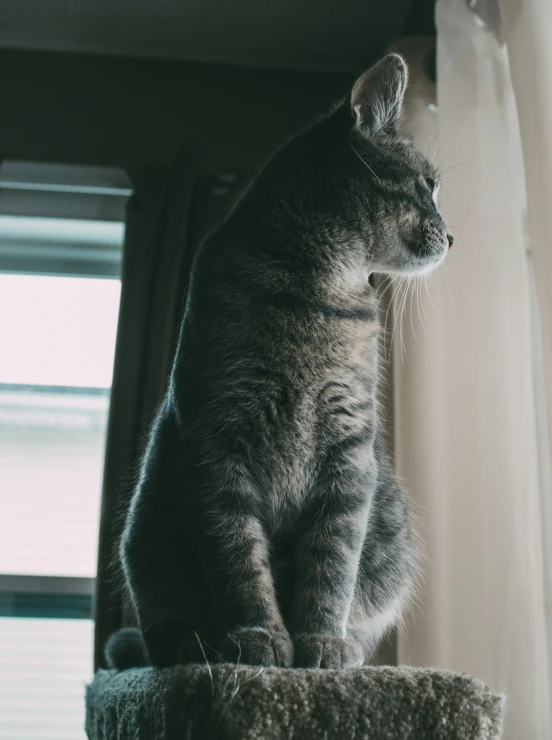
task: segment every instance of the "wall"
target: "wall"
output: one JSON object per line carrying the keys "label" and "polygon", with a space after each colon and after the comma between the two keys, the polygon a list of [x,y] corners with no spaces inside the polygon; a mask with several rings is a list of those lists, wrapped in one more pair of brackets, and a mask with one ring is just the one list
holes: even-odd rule
{"label": "wall", "polygon": [[204,169],[232,170],[253,168],[278,143],[321,112],[347,91],[352,79],[341,74],[263,70],[176,61],[136,60],[79,55],[8,51],[0,51],[0,157],[40,161],[63,161],[92,164],[129,164],[139,162],[170,162],[182,144],[190,144],[200,152],[200,166]]}

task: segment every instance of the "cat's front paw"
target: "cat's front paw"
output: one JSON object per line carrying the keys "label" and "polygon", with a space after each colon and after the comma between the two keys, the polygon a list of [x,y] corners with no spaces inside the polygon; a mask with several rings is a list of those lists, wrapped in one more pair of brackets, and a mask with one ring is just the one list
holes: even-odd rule
{"label": "cat's front paw", "polygon": [[225,659],[232,662],[254,665],[269,666],[292,667],[294,658],[294,647],[287,631],[283,628],[279,630],[270,630],[260,627],[242,628],[229,633],[224,641],[223,654]]}
{"label": "cat's front paw", "polygon": [[353,667],[363,665],[363,656],[361,648],[356,642],[346,640],[330,634],[315,633],[313,634],[300,634],[295,639],[295,666],[300,667],[334,669]]}

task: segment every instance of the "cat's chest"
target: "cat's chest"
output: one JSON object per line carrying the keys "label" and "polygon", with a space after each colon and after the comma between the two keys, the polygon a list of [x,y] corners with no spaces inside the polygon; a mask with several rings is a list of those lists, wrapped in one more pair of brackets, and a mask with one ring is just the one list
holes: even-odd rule
{"label": "cat's chest", "polygon": [[299,449],[305,448],[304,460],[318,459],[324,453],[325,445],[330,441],[337,441],[345,435],[355,434],[375,413],[375,402],[378,383],[379,356],[378,349],[378,328],[376,324],[359,321],[335,321],[326,332],[315,335],[303,345],[303,360],[288,369],[288,383],[294,387],[295,402],[291,410],[291,430],[294,435]]}
{"label": "cat's chest", "polygon": [[319,345],[319,362],[305,368],[303,376],[300,380],[295,376],[296,385],[293,404],[285,424],[274,428],[274,437],[262,458],[265,462],[263,486],[269,519],[276,528],[294,519],[309,499],[326,465],[330,450],[337,445],[347,446],[365,438],[367,430],[376,430],[377,350],[369,340],[350,347],[343,341],[325,350]]}
{"label": "cat's chest", "polygon": [[312,431],[316,441],[317,454],[324,454],[327,445],[341,442],[360,433],[374,417],[375,413],[377,379],[366,368],[360,369],[352,367],[346,367],[328,376],[320,386],[315,403],[315,412],[316,424]]}
{"label": "cat's chest", "polygon": [[263,506],[265,527],[272,532],[294,529],[302,513],[320,489],[320,481],[327,481],[327,470],[330,465],[334,473],[339,463],[334,452],[340,448],[347,450],[343,463],[349,465],[354,458],[359,457],[360,467],[364,456],[368,462],[370,442],[366,446],[367,436],[373,438],[376,428],[376,398],[372,382],[353,373],[342,372],[329,374],[323,382],[311,389],[297,405],[296,413],[289,426],[275,435],[271,448],[266,450],[263,460],[259,490]]}
{"label": "cat's chest", "polygon": [[374,399],[377,387],[379,358],[378,351],[378,328],[376,324],[359,321],[341,321],[334,324],[331,331],[319,349],[320,361],[317,374],[313,374],[311,394],[318,426],[326,424],[331,426],[342,422],[345,415],[352,421],[356,418],[361,419],[371,414],[370,402]]}

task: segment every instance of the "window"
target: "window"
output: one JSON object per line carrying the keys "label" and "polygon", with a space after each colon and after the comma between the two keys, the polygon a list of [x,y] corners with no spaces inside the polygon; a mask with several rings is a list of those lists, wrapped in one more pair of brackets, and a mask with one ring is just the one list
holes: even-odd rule
{"label": "window", "polygon": [[124,173],[116,170],[8,163],[0,169],[0,732],[0,740],[84,738],[84,685],[92,676],[93,629],[92,608],[97,550],[98,524],[106,428],[120,296],[120,272],[124,231],[124,205],[130,193]]}

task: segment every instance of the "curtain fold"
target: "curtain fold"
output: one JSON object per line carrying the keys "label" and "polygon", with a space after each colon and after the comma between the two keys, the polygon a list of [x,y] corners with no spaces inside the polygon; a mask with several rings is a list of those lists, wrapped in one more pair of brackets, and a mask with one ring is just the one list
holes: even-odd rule
{"label": "curtain fold", "polygon": [[537,401],[536,407],[539,450],[539,466],[541,497],[541,511],[544,560],[545,593],[549,672],[552,676],[552,409],[552,43],[552,3],[535,0],[499,0],[502,20],[501,34],[506,44],[520,128],[527,196],[527,245],[533,286],[534,308],[533,347],[535,354],[535,381]]}
{"label": "curtain fold", "polygon": [[[395,317],[394,364],[397,468],[413,499],[426,551],[423,561],[424,581],[417,604],[399,637],[399,661],[474,673],[508,694],[510,707],[506,727],[507,740],[544,740],[552,737],[550,669],[547,658],[542,483],[535,387],[534,312],[526,234],[524,160],[507,47],[479,24],[466,2],[439,0],[437,4],[437,104],[423,68],[422,41],[403,49],[413,73],[406,106],[407,124],[420,146],[443,170],[442,209],[456,239],[445,265],[420,284],[397,294],[396,304],[407,308],[407,318]],[[542,322],[544,355],[549,342],[544,338],[550,316]],[[540,275],[540,280],[550,289],[550,279]]]}
{"label": "curtain fold", "polygon": [[535,274],[542,329],[542,339],[546,389],[547,422],[548,430],[552,428],[552,145],[552,3],[535,0],[499,0],[502,19],[501,35],[506,44],[513,90],[517,106],[527,192],[527,225],[531,251],[535,266]]}

